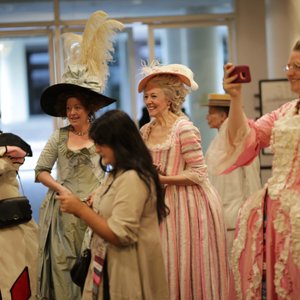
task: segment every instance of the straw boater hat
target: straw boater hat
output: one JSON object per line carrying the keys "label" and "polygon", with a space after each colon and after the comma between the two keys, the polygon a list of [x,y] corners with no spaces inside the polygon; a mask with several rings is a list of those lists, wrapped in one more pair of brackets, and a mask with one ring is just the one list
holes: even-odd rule
{"label": "straw boater hat", "polygon": [[107,14],[102,11],[97,11],[90,16],[87,22],[82,36],[72,33],[66,33],[63,35],[64,41],[64,49],[67,57],[65,71],[62,77],[62,83],[52,85],[45,89],[41,96],[41,107],[46,114],[57,117],[66,117],[66,111],[57,111],[56,107],[59,96],[63,93],[81,92],[85,94],[94,106],[94,111],[117,101],[102,94],[105,88],[108,75],[108,62],[112,61],[113,44],[112,40],[118,30],[123,30],[123,24],[115,20],[109,19]]}
{"label": "straw boater hat", "polygon": [[204,106],[225,107],[230,107],[230,104],[231,98],[229,94],[221,94],[211,93],[209,94],[208,95],[208,103],[203,105]]}
{"label": "straw boater hat", "polygon": [[152,62],[149,66],[145,65],[142,66],[141,73],[143,77],[140,81],[138,85],[138,93],[142,92],[145,88],[148,82],[154,77],[158,75],[167,74],[176,75],[180,80],[183,83],[187,86],[191,88],[192,92],[198,89],[198,84],[194,81],[193,76],[193,72],[187,67],[181,64],[179,64],[159,65],[157,61]]}

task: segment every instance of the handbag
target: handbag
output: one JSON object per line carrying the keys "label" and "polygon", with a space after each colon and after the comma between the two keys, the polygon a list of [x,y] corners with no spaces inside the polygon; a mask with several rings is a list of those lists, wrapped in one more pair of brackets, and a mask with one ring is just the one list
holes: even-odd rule
{"label": "handbag", "polygon": [[27,222],[31,220],[32,218],[32,213],[31,206],[28,199],[24,196],[16,196],[18,197],[14,197],[3,199],[1,199],[0,204],[0,229],[6,228],[19,225]]}
{"label": "handbag", "polygon": [[82,292],[84,287],[86,277],[88,272],[91,260],[91,250],[90,248],[86,248],[79,256],[76,260],[75,263],[71,269],[71,278],[73,282],[81,288]]}

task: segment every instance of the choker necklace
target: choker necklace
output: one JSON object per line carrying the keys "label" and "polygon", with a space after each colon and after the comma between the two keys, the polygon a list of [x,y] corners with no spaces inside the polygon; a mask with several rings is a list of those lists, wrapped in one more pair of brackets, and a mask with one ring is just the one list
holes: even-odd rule
{"label": "choker necklace", "polygon": [[70,130],[71,132],[78,136],[83,136],[87,134],[88,132],[88,130],[84,131],[75,131],[74,127],[71,127]]}

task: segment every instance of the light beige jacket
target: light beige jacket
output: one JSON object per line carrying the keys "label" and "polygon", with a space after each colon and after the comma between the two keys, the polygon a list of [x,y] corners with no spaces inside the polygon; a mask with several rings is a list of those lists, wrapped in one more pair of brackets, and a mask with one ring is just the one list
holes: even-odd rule
{"label": "light beige jacket", "polygon": [[[168,290],[160,241],[160,236],[159,227],[156,210],[156,196],[153,192],[149,193],[144,182],[140,179],[135,171],[130,170],[120,174],[113,180],[112,175],[109,175],[107,179],[101,186],[94,195],[93,205],[95,210],[106,219],[110,228],[120,239],[122,246],[117,247],[108,243],[107,252],[107,260],[110,291],[110,300],[168,300]],[[93,262],[92,261],[86,282],[82,300],[88,300],[92,299],[92,284]],[[101,239],[94,233],[91,244],[92,256],[97,252],[96,246]],[[103,299],[102,284],[99,291],[98,300]]]}

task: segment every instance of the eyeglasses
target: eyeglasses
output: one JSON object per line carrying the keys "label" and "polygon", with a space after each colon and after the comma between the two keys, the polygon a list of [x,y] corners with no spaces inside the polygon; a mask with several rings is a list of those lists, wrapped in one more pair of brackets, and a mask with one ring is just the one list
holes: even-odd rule
{"label": "eyeglasses", "polygon": [[300,64],[288,64],[283,67],[283,71],[288,72],[289,70],[300,71]]}

